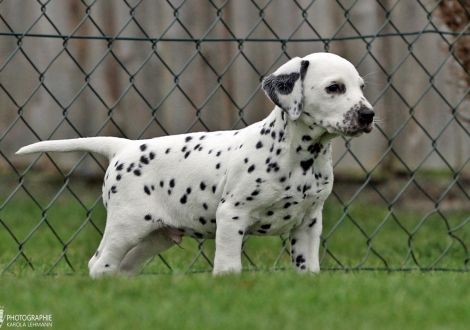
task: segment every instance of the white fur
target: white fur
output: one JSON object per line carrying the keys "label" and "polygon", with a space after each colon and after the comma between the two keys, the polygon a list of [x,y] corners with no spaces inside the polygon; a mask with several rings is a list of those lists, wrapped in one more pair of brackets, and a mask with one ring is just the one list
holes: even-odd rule
{"label": "white fur", "polygon": [[[103,185],[103,200],[108,210],[105,233],[96,253],[89,262],[91,277],[114,273],[133,274],[142,262],[180,242],[183,236],[217,239],[213,274],[236,273],[242,270],[240,253],[244,235],[277,235],[290,231],[292,263],[299,272],[319,272],[320,268],[318,256],[322,226],[322,206],[332,189],[333,179],[330,140],[339,135],[357,136],[372,129],[372,108],[363,96],[361,88],[363,81],[351,63],[334,54],[317,53],[289,61],[263,82],[263,88],[271,99],[278,105],[266,119],[238,131],[195,133],[135,141],[106,137],[40,142],[20,149],[19,154],[54,151],[64,152],[81,150],[105,154],[111,160]],[[341,87],[339,92],[331,92],[333,83]],[[279,77],[287,78],[281,82]]]}

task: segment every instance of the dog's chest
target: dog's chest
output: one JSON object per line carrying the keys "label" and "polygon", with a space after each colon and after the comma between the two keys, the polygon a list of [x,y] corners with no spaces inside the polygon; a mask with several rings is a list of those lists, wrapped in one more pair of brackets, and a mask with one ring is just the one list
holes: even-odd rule
{"label": "dog's chest", "polygon": [[309,221],[313,208],[321,207],[324,202],[331,192],[333,182],[332,171],[317,172],[313,171],[305,175],[292,175],[291,180],[287,180],[282,184],[272,189],[277,192],[277,198],[270,201],[269,200],[252,214],[255,221],[251,227],[247,230],[247,234],[256,235],[278,235],[289,231],[294,228],[299,226],[305,221]]}

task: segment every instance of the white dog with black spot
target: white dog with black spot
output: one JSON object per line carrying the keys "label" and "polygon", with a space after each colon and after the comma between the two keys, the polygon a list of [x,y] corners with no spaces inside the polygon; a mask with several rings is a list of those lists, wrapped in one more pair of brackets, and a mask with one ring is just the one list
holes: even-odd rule
{"label": "white dog with black spot", "polygon": [[104,274],[134,274],[142,262],[181,242],[184,235],[200,239],[215,238],[216,246],[213,274],[237,273],[242,270],[241,251],[244,235],[277,235],[290,232],[292,264],[300,272],[319,272],[319,250],[322,227],[322,206],[332,189],[333,175],[330,140],[338,136],[356,136],[372,131],[374,111],[363,95],[364,81],[350,62],[332,53],[315,53],[302,58],[293,58],[264,80],[261,87],[276,106],[267,118],[240,130],[232,131],[194,133],[134,141],[111,137],[99,137],[40,142],[20,149],[18,153],[87,151],[102,154],[110,159],[103,186],[103,200],[108,212],[104,236],[96,252],[89,262],[90,275],[95,278]]}

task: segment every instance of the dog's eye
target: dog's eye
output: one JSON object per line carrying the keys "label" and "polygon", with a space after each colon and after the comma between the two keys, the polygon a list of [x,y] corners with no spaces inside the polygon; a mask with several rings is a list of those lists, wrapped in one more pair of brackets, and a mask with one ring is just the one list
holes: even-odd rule
{"label": "dog's eye", "polygon": [[364,90],[365,89],[365,85],[363,83],[360,87],[361,90]]}
{"label": "dog's eye", "polygon": [[338,84],[333,84],[327,87],[327,92],[331,93],[335,93],[339,92],[340,88]]}

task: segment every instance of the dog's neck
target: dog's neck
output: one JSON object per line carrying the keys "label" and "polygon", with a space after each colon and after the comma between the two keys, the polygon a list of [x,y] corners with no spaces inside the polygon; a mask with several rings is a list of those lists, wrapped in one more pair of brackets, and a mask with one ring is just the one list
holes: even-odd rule
{"label": "dog's neck", "polygon": [[266,118],[264,126],[274,132],[283,132],[283,139],[276,138],[275,141],[280,144],[288,144],[283,147],[288,149],[292,160],[305,160],[313,157],[316,158],[321,150],[328,149],[328,157],[330,148],[326,148],[331,140],[339,135],[328,133],[325,128],[322,127],[315,124],[310,125],[304,121],[302,117],[300,117],[294,121],[289,118],[287,113],[277,106],[272,113]]}

